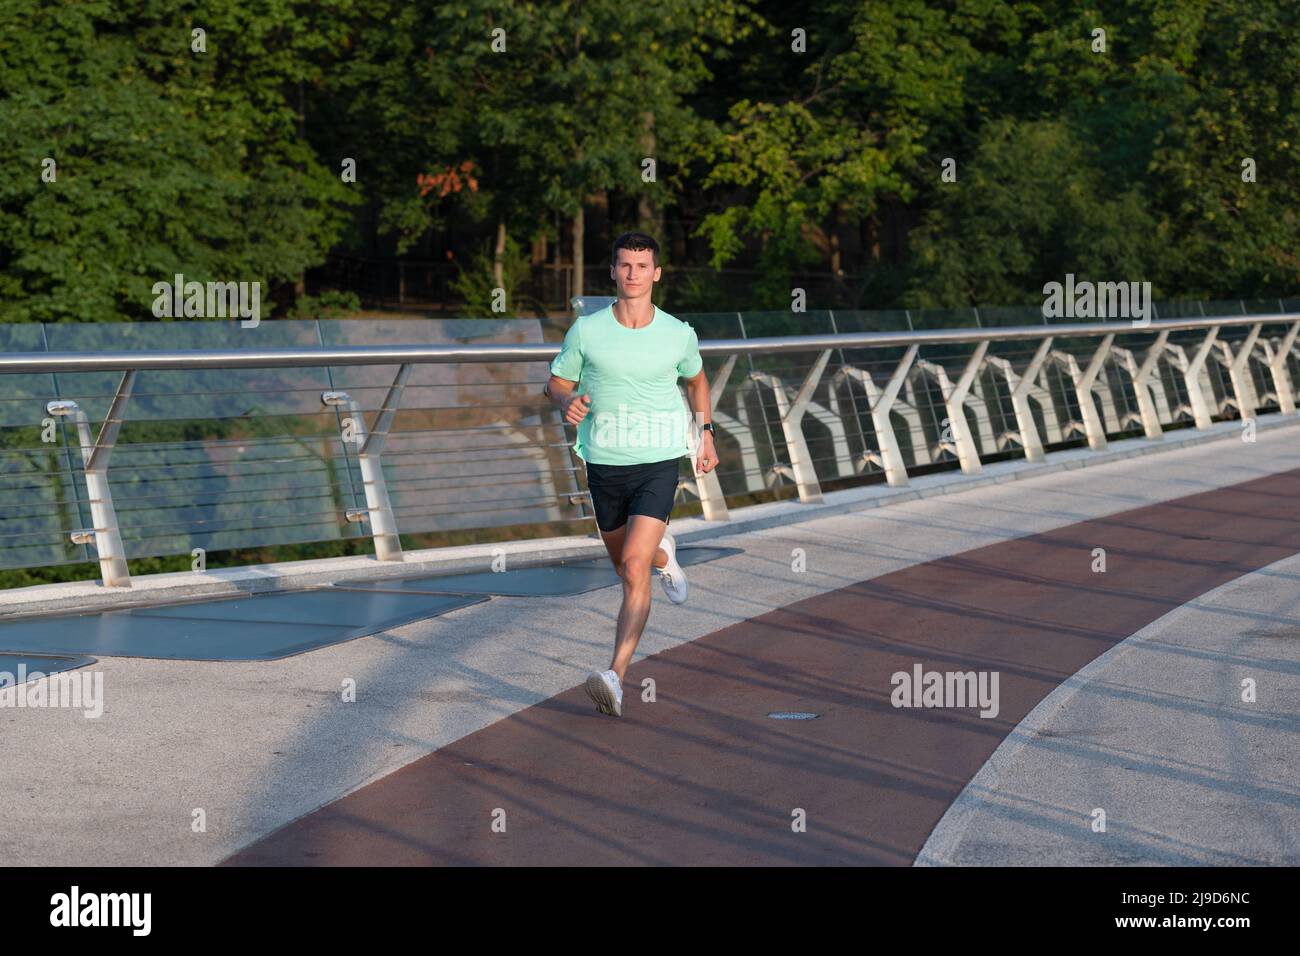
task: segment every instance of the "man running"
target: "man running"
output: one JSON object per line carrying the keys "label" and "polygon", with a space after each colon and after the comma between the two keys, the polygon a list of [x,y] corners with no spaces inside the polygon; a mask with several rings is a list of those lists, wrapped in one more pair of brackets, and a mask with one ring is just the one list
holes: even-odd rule
{"label": "man running", "polygon": [[619,236],[612,246],[610,274],[618,289],[615,304],[577,319],[567,332],[562,350],[552,362],[546,393],[563,411],[564,420],[578,429],[573,452],[584,461],[598,528],[624,589],[610,669],[591,673],[585,686],[601,713],[622,716],[622,683],[650,612],[650,570],[654,567],[669,598],[678,605],[687,600],[687,581],[676,558],[676,543],[667,526],[677,490],[679,459],[690,454],[687,442],[689,415],[681,400],[677,379],[686,378],[690,406],[701,428],[696,476],[709,472],[717,465],[708,385],[694,328],[652,305],[652,290],[661,277],[658,242],[646,234],[631,232]]}

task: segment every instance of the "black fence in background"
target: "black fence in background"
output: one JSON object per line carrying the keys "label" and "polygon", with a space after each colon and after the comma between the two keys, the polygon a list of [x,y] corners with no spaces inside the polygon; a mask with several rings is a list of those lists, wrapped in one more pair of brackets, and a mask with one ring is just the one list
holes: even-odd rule
{"label": "black fence in background", "polygon": [[[307,292],[312,295],[334,290],[355,292],[365,308],[408,311],[450,316],[465,315],[465,303],[452,287],[462,268],[452,261],[378,259],[330,254],[325,263],[307,274]],[[691,267],[665,269],[666,308],[682,311],[716,311],[722,301],[739,312],[754,310],[754,287],[763,276],[758,270],[742,269],[719,270]],[[544,263],[531,267],[530,275],[513,293],[515,314],[545,316],[568,315],[574,293],[574,273],[571,265]],[[799,273],[792,277],[791,285],[805,290],[809,307],[863,308],[867,285],[861,276],[836,276],[830,273]],[[589,295],[612,294],[613,288],[606,265],[584,267],[584,292]]]}

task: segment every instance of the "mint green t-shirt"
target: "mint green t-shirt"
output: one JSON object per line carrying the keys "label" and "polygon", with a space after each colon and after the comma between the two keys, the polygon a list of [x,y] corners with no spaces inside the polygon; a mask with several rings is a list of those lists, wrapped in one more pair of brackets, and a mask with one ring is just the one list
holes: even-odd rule
{"label": "mint green t-shirt", "polygon": [[576,394],[589,394],[592,407],[577,429],[574,453],[589,463],[623,465],[651,463],[690,455],[687,438],[692,415],[677,384],[679,377],[692,378],[703,368],[696,333],[690,325],[655,307],[651,323],[639,329],[629,329],[617,321],[611,306],[578,318],[564,337],[563,349],[549,365],[552,375],[578,383]]}

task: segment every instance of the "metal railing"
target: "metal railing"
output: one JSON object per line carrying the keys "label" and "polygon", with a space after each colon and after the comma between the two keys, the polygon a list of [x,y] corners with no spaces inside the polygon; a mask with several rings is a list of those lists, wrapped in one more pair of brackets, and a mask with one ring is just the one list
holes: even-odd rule
{"label": "metal railing", "polygon": [[[52,534],[95,551],[106,586],[129,586],[126,558],[172,553],[195,542],[265,543],[276,521],[294,530],[289,540],[323,540],[326,529],[356,537],[367,522],[379,560],[402,561],[400,533],[489,526],[494,518],[591,519],[568,427],[540,393],[559,344],[535,343],[0,353],[0,400],[20,402],[30,418],[0,418],[0,435],[42,435],[39,444],[0,443],[0,555],[22,555]],[[1263,410],[1295,415],[1300,314],[1274,312],[1132,323],[1101,322],[708,339],[706,318],[691,322],[701,335],[721,462],[708,476],[683,476],[678,493],[699,501],[706,520],[728,520],[726,497],[792,487],[801,502],[818,503],[827,480],[882,480],[901,487],[917,472],[950,466],[975,475],[988,461],[1017,456],[1039,462],[1050,450],[1082,444],[1099,451],[1117,436],[1141,436],[1156,442],[1169,427],[1209,428],[1214,419],[1252,419]],[[163,386],[174,371],[218,373],[228,388],[195,393]],[[111,388],[70,394],[67,377],[120,373]],[[253,396],[279,396],[284,407],[230,415],[232,393],[243,405]],[[216,436],[184,433],[206,410],[216,420],[240,426]],[[317,370],[317,377],[248,376],[261,369]],[[147,422],[160,441],[119,441],[128,431]],[[306,419],[320,426],[305,436],[280,431]],[[17,397],[7,385],[15,376],[36,376]],[[76,426],[76,442],[58,442],[65,424]],[[45,375],[60,390],[39,400]],[[462,400],[439,405],[448,388]],[[169,405],[191,402],[169,417]]]}

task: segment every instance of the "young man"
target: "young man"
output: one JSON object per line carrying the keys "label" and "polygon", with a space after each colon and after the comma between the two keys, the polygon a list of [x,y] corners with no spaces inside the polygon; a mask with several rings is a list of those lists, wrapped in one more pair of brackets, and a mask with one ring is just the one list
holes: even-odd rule
{"label": "young man", "polygon": [[687,581],[675,557],[676,544],[666,527],[676,494],[679,459],[690,454],[687,442],[690,413],[683,407],[677,381],[686,378],[690,407],[701,427],[697,475],[716,468],[709,391],[694,329],[654,306],[650,297],[660,277],[659,246],[651,236],[627,232],[613,242],[611,276],[618,289],[614,305],[577,319],[567,332],[562,350],[551,364],[546,393],[563,411],[564,420],[578,429],[573,451],[584,460],[599,531],[624,588],[610,669],[590,674],[585,686],[601,713],[621,716],[623,679],[647,620],[651,601],[650,572],[655,567],[667,595],[677,605],[687,600]]}

